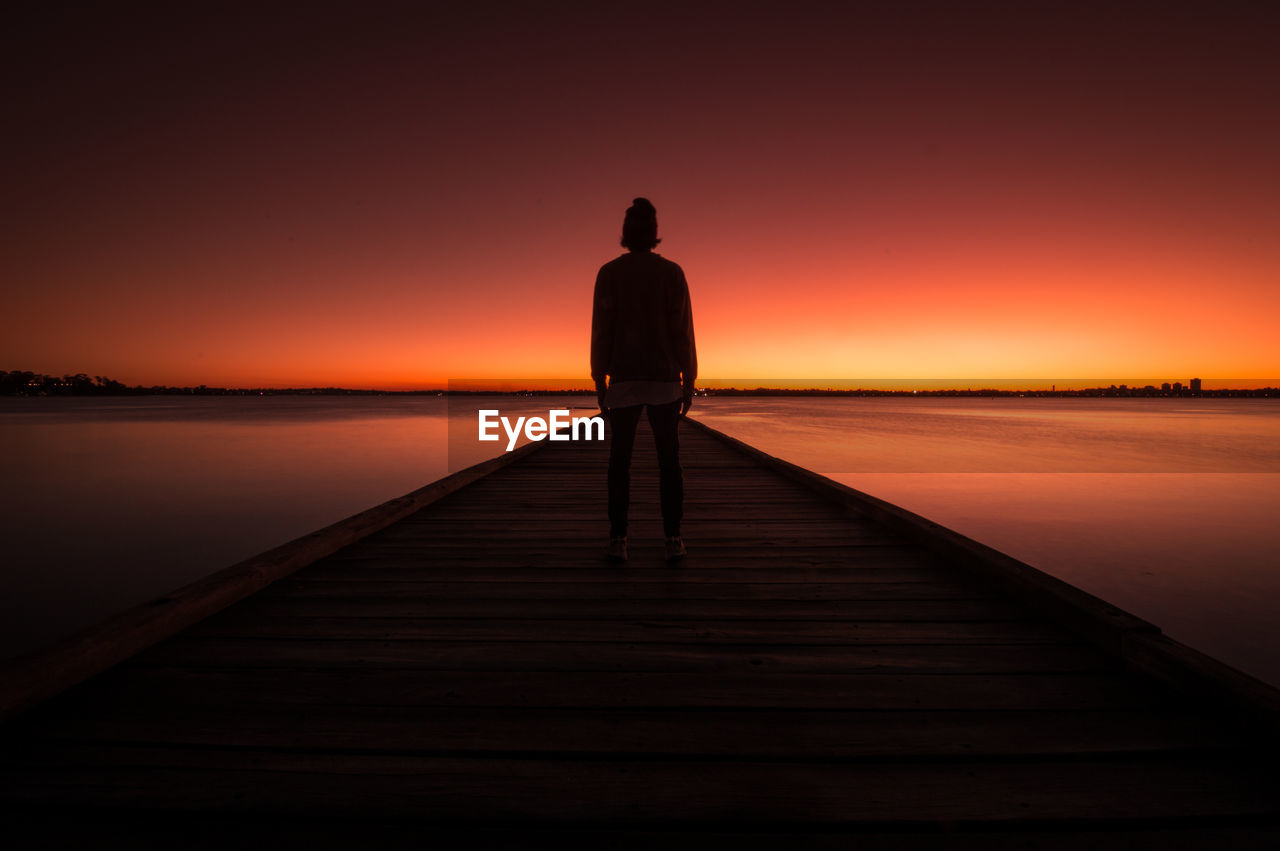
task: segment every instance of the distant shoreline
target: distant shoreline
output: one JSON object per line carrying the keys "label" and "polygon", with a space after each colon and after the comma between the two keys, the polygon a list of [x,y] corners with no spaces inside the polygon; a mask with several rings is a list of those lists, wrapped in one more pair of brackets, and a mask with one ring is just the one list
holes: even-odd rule
{"label": "distant shoreline", "polygon": [[[511,388],[518,380],[504,379],[502,388],[477,389],[443,388],[411,390],[358,389],[335,387],[284,388],[227,388],[202,385],[177,387],[159,385],[130,387],[110,378],[83,374],[54,376],[26,371],[0,371],[0,396],[129,396],[152,395],[247,396],[282,395],[453,396],[595,396],[594,388],[545,389]],[[805,397],[843,396],[872,397],[940,396],[945,397],[1069,397],[1176,398],[1223,397],[1280,398],[1280,387],[1202,389],[1200,379],[1192,379],[1189,385],[1165,382],[1160,385],[1130,386],[1126,384],[1058,390],[979,387],[923,388],[778,387],[704,387],[697,391],[697,396],[762,397],[796,396]],[[484,379],[475,379],[465,383],[482,383]],[[862,379],[842,380],[847,384]],[[977,379],[981,381],[1001,381],[997,379]]]}
{"label": "distant shoreline", "polygon": [[[1145,388],[1094,388],[1070,390],[944,389],[910,390],[795,388],[761,388],[711,388],[697,391],[697,397],[950,397],[1013,398],[1022,397],[1045,398],[1280,398],[1280,388],[1230,389],[1212,389],[1193,392],[1152,390]],[[329,387],[319,388],[224,388],[199,386],[195,387],[139,387],[105,390],[99,389],[83,390],[65,387],[51,389],[37,388],[0,392],[0,396],[35,398],[88,397],[193,396],[401,396],[523,397],[570,396],[595,397],[595,390],[582,388],[562,390],[525,389],[511,390],[469,390],[447,389],[400,390],[358,389]]]}

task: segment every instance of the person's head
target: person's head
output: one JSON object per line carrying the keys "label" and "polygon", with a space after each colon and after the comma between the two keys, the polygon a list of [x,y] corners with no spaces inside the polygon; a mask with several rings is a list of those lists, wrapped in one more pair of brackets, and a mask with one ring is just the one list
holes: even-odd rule
{"label": "person's head", "polygon": [[633,205],[626,210],[622,232],[621,245],[632,251],[648,251],[655,247],[661,240],[657,238],[656,210],[646,198],[634,198]]}

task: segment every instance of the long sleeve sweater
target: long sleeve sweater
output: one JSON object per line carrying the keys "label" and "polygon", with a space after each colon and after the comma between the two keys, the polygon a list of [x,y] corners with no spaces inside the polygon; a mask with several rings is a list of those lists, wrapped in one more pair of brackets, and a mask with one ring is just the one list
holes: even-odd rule
{"label": "long sleeve sweater", "polygon": [[697,372],[696,350],[689,290],[683,271],[679,265],[650,251],[626,253],[601,267],[595,283],[591,340],[591,374],[597,385],[602,385],[607,375],[611,381],[681,381],[687,392],[693,388]]}

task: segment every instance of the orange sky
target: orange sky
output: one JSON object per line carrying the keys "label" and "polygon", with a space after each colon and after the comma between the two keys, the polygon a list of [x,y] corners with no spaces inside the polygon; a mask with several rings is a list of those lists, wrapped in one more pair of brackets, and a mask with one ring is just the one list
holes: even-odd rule
{"label": "orange sky", "polygon": [[857,4],[652,5],[641,22],[578,2],[445,13],[341,10],[258,13],[172,11],[167,18],[39,13],[15,26],[6,66],[19,132],[5,140],[3,369],[104,374],[132,384],[426,388],[464,377],[586,377],[591,287],[597,266],[616,255],[623,209],[641,193],[658,206],[662,254],[684,265],[691,286],[703,376],[760,379],[1018,378],[1273,379],[1279,376],[1280,151],[1280,20],[1261,6],[1112,4],[1105,15],[1046,4],[925,5]]}

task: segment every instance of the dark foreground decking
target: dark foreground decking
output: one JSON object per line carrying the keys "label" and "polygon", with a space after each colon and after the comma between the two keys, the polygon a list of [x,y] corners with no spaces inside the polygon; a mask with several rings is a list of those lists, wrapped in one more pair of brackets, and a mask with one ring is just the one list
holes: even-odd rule
{"label": "dark foreground decking", "polygon": [[[1274,693],[1162,638],[1152,626],[885,507],[805,480],[697,428],[684,427],[689,559],[676,568],[661,561],[655,466],[646,432],[637,445],[631,563],[621,568],[603,562],[603,446],[550,444],[303,568],[59,696],[13,717],[4,727],[3,814],[8,834],[97,846],[238,847],[448,843],[475,847],[548,841],[599,847],[777,847],[784,833],[820,847],[1278,847],[1280,794],[1268,732]],[[68,670],[127,628],[116,626],[56,662]]]}

